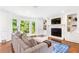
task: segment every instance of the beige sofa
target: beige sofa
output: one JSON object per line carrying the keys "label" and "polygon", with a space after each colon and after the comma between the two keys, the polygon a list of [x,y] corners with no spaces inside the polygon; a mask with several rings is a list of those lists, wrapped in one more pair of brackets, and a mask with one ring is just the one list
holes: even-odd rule
{"label": "beige sofa", "polygon": [[28,45],[24,43],[22,39],[21,39],[17,36],[16,35],[12,35],[12,43],[15,53],[51,53],[52,51],[52,46],[48,48],[48,45],[46,43],[42,42],[39,44],[33,47],[26,48],[28,47]]}

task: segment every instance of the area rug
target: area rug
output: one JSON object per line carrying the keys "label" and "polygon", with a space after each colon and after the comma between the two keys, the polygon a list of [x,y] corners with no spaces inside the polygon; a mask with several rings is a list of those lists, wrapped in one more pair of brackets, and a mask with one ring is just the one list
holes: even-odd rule
{"label": "area rug", "polygon": [[53,53],[67,53],[69,48],[69,46],[65,44],[57,43],[55,45],[54,43],[53,49]]}

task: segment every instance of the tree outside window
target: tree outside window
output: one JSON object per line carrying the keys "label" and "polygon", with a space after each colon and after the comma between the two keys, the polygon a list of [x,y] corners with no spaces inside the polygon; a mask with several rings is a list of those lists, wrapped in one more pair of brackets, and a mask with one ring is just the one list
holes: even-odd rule
{"label": "tree outside window", "polygon": [[[28,21],[21,20],[20,25],[20,31],[23,33],[29,33],[30,22]],[[17,19],[13,19],[12,24],[12,28],[13,32],[16,32],[17,30]],[[33,20],[32,25],[32,33],[35,33],[35,22]]]}
{"label": "tree outside window", "polygon": [[26,33],[29,33],[29,21],[25,21],[25,25],[24,30]]}
{"label": "tree outside window", "polygon": [[24,20],[21,20],[20,26],[20,30],[23,34],[24,31],[24,28],[25,24]]}
{"label": "tree outside window", "polygon": [[35,33],[35,22],[33,20],[32,25],[32,33]]}
{"label": "tree outside window", "polygon": [[15,19],[13,19],[12,24],[12,31],[15,32],[17,31],[17,20]]}
{"label": "tree outside window", "polygon": [[29,21],[27,21],[21,20],[20,27],[20,31],[23,33],[29,33]]}

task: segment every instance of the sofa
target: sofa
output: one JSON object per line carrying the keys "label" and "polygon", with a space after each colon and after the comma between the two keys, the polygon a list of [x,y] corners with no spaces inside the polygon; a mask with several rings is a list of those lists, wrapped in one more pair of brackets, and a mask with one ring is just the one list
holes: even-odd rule
{"label": "sofa", "polygon": [[41,42],[38,44],[32,47],[29,47],[26,43],[25,45],[24,41],[15,34],[12,34],[12,42],[13,48],[15,53],[51,53],[52,51],[52,46],[48,47],[48,45],[46,43],[42,42]]}

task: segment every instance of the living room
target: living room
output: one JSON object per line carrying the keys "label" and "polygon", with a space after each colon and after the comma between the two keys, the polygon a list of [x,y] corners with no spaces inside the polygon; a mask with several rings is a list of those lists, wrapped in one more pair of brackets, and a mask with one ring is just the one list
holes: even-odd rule
{"label": "living room", "polygon": [[[60,6],[62,7],[52,6],[27,6],[23,7],[19,6],[13,7],[9,6],[7,7],[3,6],[5,7],[0,7],[0,19],[3,19],[1,20],[0,21],[0,35],[1,33],[0,40],[1,44],[0,45],[1,48],[0,49],[1,51],[0,52],[8,53],[7,50],[9,50],[8,47],[10,47],[11,52],[20,53],[30,53],[34,52],[38,53],[53,53],[53,52],[58,53],[74,53],[72,52],[77,53],[79,52],[78,48],[79,50],[79,31],[78,33],[79,27],[79,19],[78,21],[79,15],[79,7],[75,7],[71,6],[67,7]],[[40,51],[39,52],[34,46],[34,51],[30,48],[31,49],[27,49],[25,48],[26,46],[25,44],[20,41],[22,40],[17,41],[18,39],[15,34],[18,32],[22,33],[20,34],[26,33],[26,36],[26,37],[24,36],[23,39],[24,37],[26,38],[27,36],[30,39],[34,39],[41,45],[39,46],[38,44],[38,47]],[[55,44],[55,43],[59,44],[60,42],[61,46],[59,45],[57,46],[61,47],[64,43],[64,45],[65,46],[60,49],[58,48],[59,47],[54,46],[54,48],[59,49],[56,51],[56,50],[52,52],[52,49],[53,51],[53,44]],[[19,42],[19,41],[22,43],[21,45]],[[24,47],[24,50],[23,49],[22,47]],[[40,43],[43,42],[42,44]],[[59,51],[60,52],[56,52],[58,51]],[[52,40],[52,44],[51,42]],[[32,43],[34,43],[33,41]],[[10,45],[11,43],[11,47]],[[4,49],[5,47],[5,51]],[[22,52],[21,50],[22,48]],[[36,49],[37,51],[35,51]],[[61,49],[64,49],[62,50]],[[59,50],[61,50],[61,51],[60,51]],[[67,51],[68,50],[70,51]]]}

